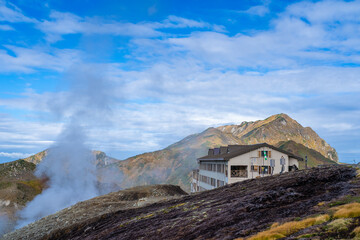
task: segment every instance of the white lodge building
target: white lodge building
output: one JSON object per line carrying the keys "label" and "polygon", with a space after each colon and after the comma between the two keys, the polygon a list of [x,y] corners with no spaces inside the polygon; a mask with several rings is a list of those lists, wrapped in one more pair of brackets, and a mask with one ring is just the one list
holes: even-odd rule
{"label": "white lodge building", "polygon": [[193,170],[191,186],[191,192],[196,192],[213,189],[222,186],[236,182],[254,178],[278,174],[298,169],[299,165],[299,161],[303,161],[303,159],[288,152],[265,143],[250,145],[230,145],[226,147],[215,148],[208,150],[208,155],[197,159],[199,165],[199,169]]}

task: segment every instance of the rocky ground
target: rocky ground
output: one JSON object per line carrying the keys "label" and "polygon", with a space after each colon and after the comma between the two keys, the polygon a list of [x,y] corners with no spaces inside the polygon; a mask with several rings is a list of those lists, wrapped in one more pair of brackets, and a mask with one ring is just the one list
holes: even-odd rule
{"label": "rocky ground", "polygon": [[97,217],[106,216],[106,215],[120,210],[136,208],[145,206],[155,202],[166,200],[174,199],[187,194],[180,187],[171,185],[154,185],[150,186],[142,186],[111,193],[78,203],[70,207],[48,216],[11,233],[5,235],[2,239],[15,240],[13,239],[30,240],[42,239],[57,230],[61,231],[62,229],[71,227],[71,226],[88,220]]}
{"label": "rocky ground", "polygon": [[[217,189],[166,201],[159,202],[139,208],[123,209],[118,211],[107,213],[59,228],[54,231],[46,232],[41,239],[223,239],[248,238],[264,231],[269,231],[270,226],[281,225],[271,231],[280,231],[283,223],[292,224],[292,220],[303,227],[283,234],[272,232],[278,236],[294,239],[305,235],[320,238],[335,236],[337,232],[326,232],[331,227],[317,228],[315,226],[326,226],[336,220],[333,207],[338,207],[349,202],[358,200],[360,184],[359,180],[356,176],[356,170],[350,167],[337,165],[311,169],[274,176],[240,182]],[[343,239],[354,235],[353,231],[357,225],[357,216],[356,213],[346,226],[347,230],[342,232]],[[20,239],[11,237],[16,235],[6,235],[6,239]],[[256,237],[252,239],[277,239]],[[309,217],[321,215],[320,217],[312,218]],[[36,229],[36,224],[31,226]]]}

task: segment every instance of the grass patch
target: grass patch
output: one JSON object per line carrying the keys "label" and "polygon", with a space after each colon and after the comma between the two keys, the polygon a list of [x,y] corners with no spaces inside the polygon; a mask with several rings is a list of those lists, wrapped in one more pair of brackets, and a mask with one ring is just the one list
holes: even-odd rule
{"label": "grass patch", "polygon": [[300,239],[307,238],[309,239],[315,236],[317,236],[317,234],[305,234],[300,236],[296,239]]}
{"label": "grass patch", "polygon": [[355,238],[358,239],[360,238],[360,227],[356,227],[352,232],[354,235],[355,233]]}
{"label": "grass patch", "polygon": [[10,182],[0,182],[0,189],[5,189],[11,186],[13,184]]}
{"label": "grass patch", "polygon": [[154,216],[155,214],[156,213],[153,213],[143,216],[136,217],[136,220],[140,220],[150,218]]}
{"label": "grass patch", "polygon": [[249,240],[269,240],[283,238],[290,235],[295,233],[303,229],[326,222],[330,219],[330,215],[324,214],[326,215],[321,215],[317,217],[307,218],[303,220],[299,221],[293,221],[282,224],[277,226],[273,224],[271,228],[268,230],[259,233],[249,238]]}
{"label": "grass patch", "polygon": [[333,216],[335,218],[350,218],[359,217],[360,215],[360,203],[354,202],[355,203],[350,203],[336,208],[336,211]]}
{"label": "grass patch", "polygon": [[348,226],[352,223],[352,219],[344,218],[339,218],[341,219],[336,219],[331,222],[327,225],[329,231],[339,232],[348,230]]}
{"label": "grass patch", "polygon": [[187,203],[179,203],[181,204],[174,205],[169,207],[168,209],[171,209],[179,207],[184,205]]}
{"label": "grass patch", "polygon": [[36,180],[31,180],[29,181],[20,181],[19,183],[23,184],[33,189],[34,189],[36,194],[40,194],[42,192],[43,186],[41,182],[42,181]]}
{"label": "grass patch", "polygon": [[360,196],[353,196],[349,195],[340,200],[333,202],[329,204],[329,207],[333,207],[346,204],[354,202],[360,202]]}

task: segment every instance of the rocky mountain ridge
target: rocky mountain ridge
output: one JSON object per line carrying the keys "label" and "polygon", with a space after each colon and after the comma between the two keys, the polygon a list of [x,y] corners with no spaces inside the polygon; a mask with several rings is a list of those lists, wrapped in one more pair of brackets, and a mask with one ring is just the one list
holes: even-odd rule
{"label": "rocky mountain ridge", "polygon": [[290,141],[290,140],[303,145],[320,153],[325,157],[333,161],[338,162],[338,157],[336,151],[323,139],[318,136],[318,134],[309,127],[303,127],[295,120],[284,114],[276,114],[264,120],[260,120],[253,122],[243,122],[239,125],[229,125],[218,127],[218,129],[226,134],[236,137],[243,144],[255,144],[265,142],[269,144],[274,145],[281,141]]}
{"label": "rocky mountain ridge", "polygon": [[[118,168],[124,180],[121,187],[125,188],[137,185],[164,183],[179,185],[184,189],[189,191],[190,185],[190,174],[191,170],[197,167],[196,159],[207,154],[208,148],[224,146],[231,144],[251,144],[265,142],[276,146],[280,146],[285,150],[290,151],[303,157],[308,156],[309,162],[309,166],[315,166],[319,164],[324,164],[335,163],[338,159],[336,151],[320,137],[309,127],[305,128],[285,114],[277,114],[266,119],[253,122],[244,122],[239,125],[232,125],[222,126],[215,128],[209,128],[200,133],[191,135],[178,142],[175,143],[162,150],[138,155],[112,165],[110,166]],[[286,143],[290,141],[297,144]],[[301,151],[295,149],[301,147]]]}
{"label": "rocky mountain ridge", "polygon": [[[224,146],[231,144],[252,144],[265,142],[296,154],[302,157],[308,156],[309,162],[309,166],[316,166],[319,164],[326,164],[338,161],[337,153],[332,147],[321,138],[309,127],[303,127],[296,121],[285,114],[276,114],[264,120],[260,120],[253,122],[244,122],[239,125],[228,125],[215,128],[211,127],[200,133],[191,135],[186,137],[180,141],[170,145],[162,150],[138,155],[122,161],[109,157],[105,153],[98,151],[94,151],[98,168],[107,170],[118,176],[122,180],[118,187],[122,189],[142,185],[161,184],[165,183],[179,185],[188,192],[190,188],[190,174],[191,170],[197,167],[196,159],[207,154],[208,148]],[[40,159],[46,155],[46,151],[25,159],[25,160],[37,163]],[[99,181],[105,184],[110,184],[111,178],[106,179],[104,178]]]}

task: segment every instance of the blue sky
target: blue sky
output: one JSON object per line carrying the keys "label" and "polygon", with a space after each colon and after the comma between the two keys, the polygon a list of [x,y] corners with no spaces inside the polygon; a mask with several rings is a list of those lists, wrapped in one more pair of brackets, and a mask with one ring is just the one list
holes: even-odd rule
{"label": "blue sky", "polygon": [[[76,118],[87,128],[88,144],[91,148],[105,151],[108,155],[121,159],[140,153],[161,149],[190,134],[202,131],[208,127],[261,119],[281,112],[286,113],[304,126],[309,126],[338,151],[341,161],[346,162],[360,161],[360,143],[359,139],[360,101],[360,1],[149,1],[6,1],[0,0],[0,161],[10,161],[46,149],[53,143],[63,127],[75,113],[82,113],[81,118]],[[92,105],[96,101],[89,101],[88,94],[103,105]],[[105,106],[109,111],[98,111],[98,106]],[[92,89],[83,90],[91,82]],[[101,78],[104,84],[94,83]]]}

